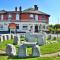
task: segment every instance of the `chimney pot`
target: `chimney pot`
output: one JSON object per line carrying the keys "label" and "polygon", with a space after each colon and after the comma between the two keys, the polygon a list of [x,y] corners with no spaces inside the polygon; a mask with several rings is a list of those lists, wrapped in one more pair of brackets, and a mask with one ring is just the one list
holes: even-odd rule
{"label": "chimney pot", "polygon": [[34,9],[37,10],[38,10],[38,6],[36,5],[34,5]]}
{"label": "chimney pot", "polygon": [[22,10],[21,5],[19,8],[20,13]]}
{"label": "chimney pot", "polygon": [[15,7],[15,11],[17,11],[17,7]]}

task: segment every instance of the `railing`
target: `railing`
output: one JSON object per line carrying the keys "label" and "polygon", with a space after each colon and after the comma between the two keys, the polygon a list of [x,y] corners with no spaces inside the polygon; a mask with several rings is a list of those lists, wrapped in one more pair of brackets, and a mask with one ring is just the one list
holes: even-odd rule
{"label": "railing", "polygon": [[[23,21],[25,20],[0,20],[0,22],[39,22],[39,20],[37,21],[33,19],[31,19],[27,20]],[[45,20],[41,20],[41,23],[49,23]]]}

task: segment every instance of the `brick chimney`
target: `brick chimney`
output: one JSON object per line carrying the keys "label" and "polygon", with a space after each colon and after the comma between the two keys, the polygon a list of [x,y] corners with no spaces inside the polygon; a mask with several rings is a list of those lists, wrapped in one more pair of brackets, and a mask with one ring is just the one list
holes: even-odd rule
{"label": "brick chimney", "polygon": [[22,7],[20,5],[19,10],[21,13],[22,11]]}
{"label": "brick chimney", "polygon": [[34,5],[34,10],[38,10],[38,6],[36,5]]}
{"label": "brick chimney", "polygon": [[20,5],[19,9],[20,13],[20,21],[21,19],[22,7]]}
{"label": "brick chimney", "polygon": [[15,7],[15,11],[17,11],[17,7]]}

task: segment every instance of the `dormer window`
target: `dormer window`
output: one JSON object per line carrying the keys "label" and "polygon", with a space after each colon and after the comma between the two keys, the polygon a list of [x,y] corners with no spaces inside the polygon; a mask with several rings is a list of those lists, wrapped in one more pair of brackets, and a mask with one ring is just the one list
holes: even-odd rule
{"label": "dormer window", "polygon": [[16,20],[19,20],[19,14],[16,14]]}
{"label": "dormer window", "polygon": [[12,19],[12,15],[10,13],[8,16],[8,20],[11,20]]}

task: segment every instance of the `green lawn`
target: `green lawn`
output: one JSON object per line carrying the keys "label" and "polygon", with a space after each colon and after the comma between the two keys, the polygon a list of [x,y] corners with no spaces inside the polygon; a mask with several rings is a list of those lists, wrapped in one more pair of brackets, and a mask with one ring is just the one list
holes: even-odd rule
{"label": "green lawn", "polygon": [[[45,58],[41,57],[29,58],[31,57],[27,58],[22,58],[14,57],[10,57],[5,55],[1,55],[0,53],[0,60],[49,60],[47,59],[52,60],[60,60],[60,57],[56,56],[57,57],[43,57]],[[40,45],[40,50],[41,54],[45,54],[50,53],[59,52],[60,50],[60,42],[57,43],[49,44],[41,46]],[[12,44],[13,42],[12,38],[11,40],[3,41],[5,42],[0,43],[0,50],[6,50],[6,45],[8,44]],[[29,54],[31,50],[30,49],[29,47],[28,49],[28,54]],[[18,45],[15,45],[17,50],[18,50]]]}
{"label": "green lawn", "polygon": [[7,43],[8,44],[12,44],[13,42],[12,38],[11,40],[7,40],[7,41],[0,42],[0,50],[5,50],[6,48]]}
{"label": "green lawn", "polygon": [[29,58],[18,58],[14,57],[16,58],[12,57],[4,56],[0,56],[0,60],[60,60],[60,57],[56,56],[52,57],[41,57]]}
{"label": "green lawn", "polygon": [[[40,46],[41,55],[42,54],[46,54],[50,53],[59,52],[60,50],[60,37],[55,40],[48,40],[46,41],[50,42],[50,44],[46,44],[42,46]],[[54,41],[57,41],[57,43],[51,43],[52,42]]]}
{"label": "green lawn", "polygon": [[40,47],[40,50],[42,54],[50,53],[59,52],[60,50],[60,42],[58,43],[56,43],[44,45]]}

